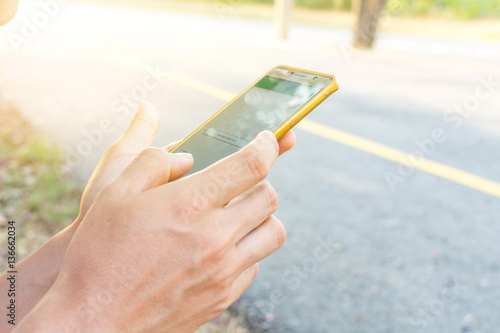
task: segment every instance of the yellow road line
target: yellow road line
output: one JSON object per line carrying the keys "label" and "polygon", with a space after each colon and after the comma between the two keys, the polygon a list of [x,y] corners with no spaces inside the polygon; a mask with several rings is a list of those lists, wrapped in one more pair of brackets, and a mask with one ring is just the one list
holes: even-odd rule
{"label": "yellow road line", "polygon": [[418,157],[418,163],[409,163],[410,159],[417,159],[417,157],[402,151],[388,147],[384,145],[361,138],[306,119],[303,119],[297,126],[306,131],[360,150],[376,156],[420,170],[485,193],[498,197],[500,197],[500,184],[455,168],[426,159]]}
{"label": "yellow road line", "polygon": [[[416,159],[416,156],[348,133],[317,123],[307,119],[303,119],[297,126],[298,128],[328,139],[362,151],[385,159],[411,167],[482,192],[498,197],[500,197],[500,184],[478,176],[452,167],[419,157],[419,163],[409,163],[410,159]],[[161,76],[177,84],[223,101],[227,102],[237,96],[231,92],[192,78],[180,75],[168,73],[161,74]]]}
{"label": "yellow road line", "polygon": [[223,101],[228,102],[233,99],[236,95],[231,92],[192,78],[182,75],[175,74],[171,73],[161,73],[157,76],[164,78],[173,82],[178,85],[186,87],[212,97]]}

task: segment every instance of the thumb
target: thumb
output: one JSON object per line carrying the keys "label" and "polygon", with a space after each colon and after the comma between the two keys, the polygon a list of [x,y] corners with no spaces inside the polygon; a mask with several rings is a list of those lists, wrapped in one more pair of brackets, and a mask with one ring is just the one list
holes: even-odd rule
{"label": "thumb", "polygon": [[151,145],[157,133],[159,122],[157,113],[155,108],[150,102],[142,102],[139,109],[126,132],[124,134],[117,142],[125,151],[132,153],[137,154],[147,147]]}
{"label": "thumb", "polygon": [[140,193],[172,181],[180,177],[189,171],[192,167],[193,163],[193,159],[191,154],[181,153],[168,153],[165,149],[159,148],[147,148],[140,153],[123,171],[119,177],[114,182],[123,189],[123,193]]}

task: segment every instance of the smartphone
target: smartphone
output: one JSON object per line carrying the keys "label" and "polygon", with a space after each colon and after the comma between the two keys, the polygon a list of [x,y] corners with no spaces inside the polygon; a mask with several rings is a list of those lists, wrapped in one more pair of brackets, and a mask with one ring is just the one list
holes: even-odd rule
{"label": "smartphone", "polygon": [[221,159],[238,151],[250,142],[262,131],[269,130],[273,132],[278,139],[301,120],[317,106],[339,88],[334,76],[286,66],[278,66],[271,69],[231,101],[186,138],[171,150],[171,152],[187,152],[192,154],[194,159],[194,166],[186,175],[200,171]]}

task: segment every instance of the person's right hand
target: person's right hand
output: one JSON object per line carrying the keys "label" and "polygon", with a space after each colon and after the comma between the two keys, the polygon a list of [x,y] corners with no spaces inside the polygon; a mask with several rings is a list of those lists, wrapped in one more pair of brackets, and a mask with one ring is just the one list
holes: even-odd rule
{"label": "person's right hand", "polygon": [[254,279],[258,271],[258,262],[282,246],[286,237],[285,229],[279,220],[271,214],[277,209],[277,195],[265,178],[279,153],[279,145],[271,132],[263,132],[245,148],[200,172],[169,183],[170,179],[177,179],[192,167],[192,157],[169,153],[164,149],[146,149],[113,181],[103,189],[86,215],[74,236],[66,254],[60,274],[52,288],[18,328],[19,332],[29,331],[48,332],[69,330],[76,327],[82,332],[191,332],[223,311],[238,298]]}

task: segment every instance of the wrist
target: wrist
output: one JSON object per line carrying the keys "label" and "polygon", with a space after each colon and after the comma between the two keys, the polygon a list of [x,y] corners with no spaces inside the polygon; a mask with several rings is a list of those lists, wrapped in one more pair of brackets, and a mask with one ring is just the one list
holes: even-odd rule
{"label": "wrist", "polygon": [[61,281],[58,276],[57,281],[36,306],[26,317],[20,324],[14,332],[19,333],[29,332],[34,333],[71,332],[78,332],[82,333],[87,332],[101,332],[112,333],[116,331],[109,321],[103,320],[103,314],[106,313],[104,306],[103,300],[99,300],[95,295],[80,290],[76,290],[76,286]]}
{"label": "wrist", "polygon": [[[68,246],[74,233],[73,223],[72,225],[63,230],[53,237],[40,248],[16,265],[17,276],[15,301],[21,306],[16,306],[16,319],[15,323],[19,324],[24,318],[37,304],[44,296],[53,285],[58,275]],[[0,296],[1,304],[5,304],[7,295],[5,291],[9,289],[7,272],[0,275]],[[0,332],[9,332],[16,328],[5,321],[0,321]]]}
{"label": "wrist", "polygon": [[50,239],[37,250],[19,263],[17,267],[19,274],[22,274],[27,288],[39,288],[44,289],[46,293],[55,281],[60,271],[66,251],[73,236],[75,229],[72,224],[58,233]]}

